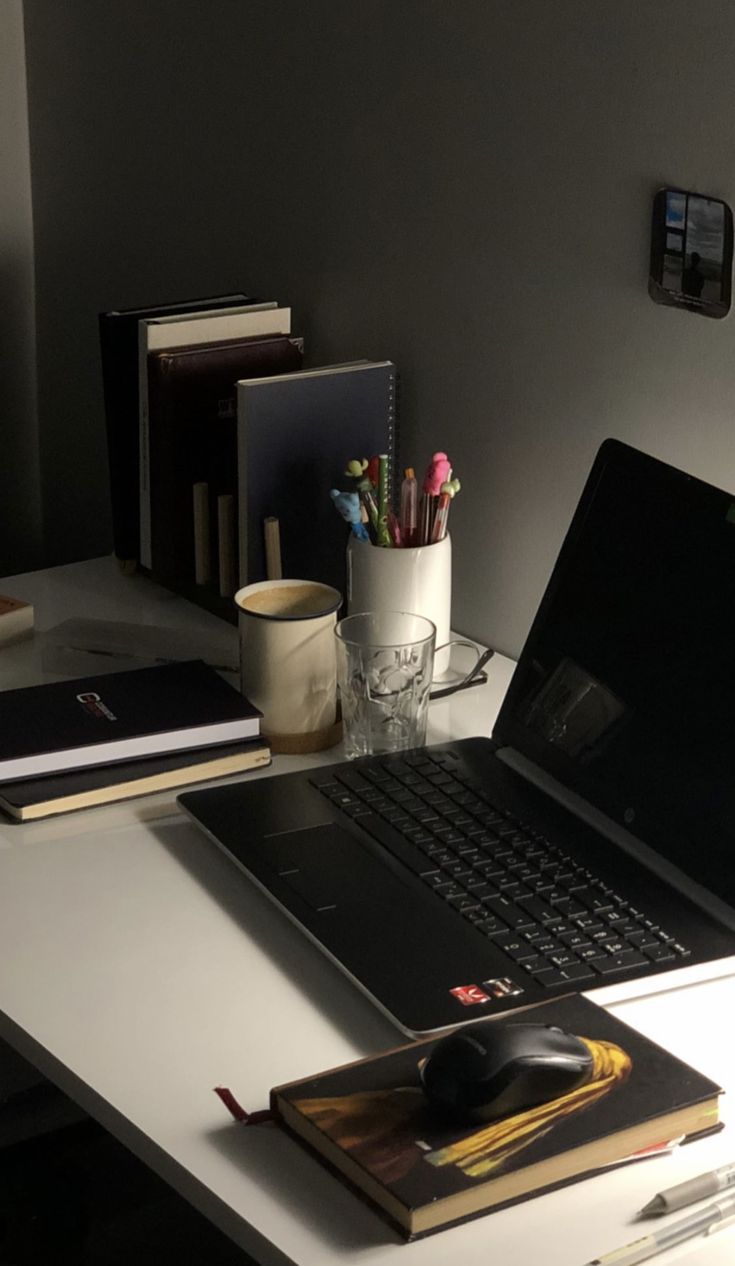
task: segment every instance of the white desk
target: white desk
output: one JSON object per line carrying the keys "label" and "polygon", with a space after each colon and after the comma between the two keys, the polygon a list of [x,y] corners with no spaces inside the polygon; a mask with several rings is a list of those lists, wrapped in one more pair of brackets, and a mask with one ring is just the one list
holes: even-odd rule
{"label": "white desk", "polygon": [[[728,1130],[675,1156],[616,1171],[410,1245],[403,1245],[370,1210],[274,1127],[244,1129],[231,1121],[211,1088],[223,1083],[251,1110],[264,1106],[271,1086],[396,1044],[396,1031],[230,864],[177,810],[171,796],[163,795],[20,826],[0,826],[0,1033],[260,1262],[321,1266],[358,1260],[366,1266],[397,1266],[406,1261],[435,1266],[454,1257],[468,1266],[576,1266],[641,1234],[631,1215],[655,1190],[735,1157],[735,1144]],[[37,638],[0,651],[0,686],[43,679],[43,631],[72,616],[187,627],[195,636],[221,630],[222,624],[141,578],[122,578],[107,558],[2,581],[0,590],[35,602]],[[617,1005],[615,1012],[712,1077],[735,1089],[735,1071],[729,1038],[735,1006],[735,977]],[[432,705],[429,740],[489,732],[512,669],[510,661],[494,658],[488,685]],[[725,1231],[660,1255],[660,1266],[679,1261],[710,1266],[735,1261],[735,1231]],[[306,763],[300,758],[276,758],[269,775]],[[313,759],[325,763],[340,757],[336,749]]]}

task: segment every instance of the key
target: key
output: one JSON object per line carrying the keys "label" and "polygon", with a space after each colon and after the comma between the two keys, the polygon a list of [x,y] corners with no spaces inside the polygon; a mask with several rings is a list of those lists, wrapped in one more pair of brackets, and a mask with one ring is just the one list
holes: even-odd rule
{"label": "key", "polygon": [[495,943],[501,947],[508,955],[516,961],[537,957],[534,950],[525,940],[510,932],[498,935],[495,939]]}
{"label": "key", "polygon": [[648,961],[644,955],[636,950],[630,950],[622,954],[610,955],[605,958],[594,960],[594,966],[597,971],[604,975],[624,969],[628,969],[642,965]]}

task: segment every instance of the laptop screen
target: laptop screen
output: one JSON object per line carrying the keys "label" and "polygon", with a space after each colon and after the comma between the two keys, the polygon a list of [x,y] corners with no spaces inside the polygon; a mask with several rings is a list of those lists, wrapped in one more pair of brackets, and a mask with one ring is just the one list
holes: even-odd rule
{"label": "laptop screen", "polygon": [[494,731],[496,740],[517,750],[735,907],[735,497],[610,439],[600,449],[521,656]]}

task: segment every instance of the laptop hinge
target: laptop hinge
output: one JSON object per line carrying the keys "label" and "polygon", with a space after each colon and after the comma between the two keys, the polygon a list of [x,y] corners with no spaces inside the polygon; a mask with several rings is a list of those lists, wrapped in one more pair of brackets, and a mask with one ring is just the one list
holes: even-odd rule
{"label": "laptop hinge", "polygon": [[681,870],[580,796],[570,790],[512,747],[502,747],[496,753],[497,758],[541,791],[545,793],[604,837],[631,855],[638,861],[731,930],[735,931],[735,910],[710,891],[694,881]]}

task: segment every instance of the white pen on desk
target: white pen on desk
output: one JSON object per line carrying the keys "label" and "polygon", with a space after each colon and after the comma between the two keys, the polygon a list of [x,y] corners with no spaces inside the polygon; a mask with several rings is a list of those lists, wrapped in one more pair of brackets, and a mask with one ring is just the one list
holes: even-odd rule
{"label": "white pen on desk", "polygon": [[671,1223],[657,1231],[592,1260],[586,1266],[636,1266],[673,1246],[692,1238],[711,1234],[735,1217],[735,1195],[722,1200],[714,1202],[703,1209]]}
{"label": "white pen on desk", "polygon": [[712,1171],[701,1174],[664,1190],[654,1196],[640,1211],[640,1216],[657,1215],[672,1212],[714,1195],[735,1185],[735,1163],[730,1163]]}

